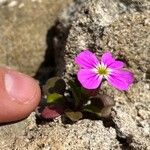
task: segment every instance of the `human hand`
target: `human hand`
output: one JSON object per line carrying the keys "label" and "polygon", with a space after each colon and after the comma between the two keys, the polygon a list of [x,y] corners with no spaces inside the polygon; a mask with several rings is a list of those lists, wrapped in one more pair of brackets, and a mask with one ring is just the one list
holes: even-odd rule
{"label": "human hand", "polygon": [[20,120],[28,116],[36,107],[39,103],[41,95],[40,88],[38,84],[35,80],[30,77],[26,75],[10,69],[2,68],[0,66],[0,123],[6,123]]}

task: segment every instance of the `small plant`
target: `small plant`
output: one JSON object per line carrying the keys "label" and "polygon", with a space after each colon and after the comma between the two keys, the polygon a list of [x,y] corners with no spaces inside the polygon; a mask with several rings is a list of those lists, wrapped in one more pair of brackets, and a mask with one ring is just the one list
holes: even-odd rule
{"label": "small plant", "polygon": [[95,54],[88,50],[84,50],[75,58],[75,62],[79,65],[79,70],[77,74],[77,79],[71,80],[67,83],[69,86],[69,90],[66,90],[66,84],[64,80],[59,77],[54,77],[48,80],[43,87],[43,93],[45,102],[42,109],[40,110],[40,114],[43,118],[48,119],[53,119],[61,115],[66,118],[73,122],[77,121],[82,118],[86,118],[89,116],[93,116],[97,118],[106,118],[110,116],[112,106],[116,105],[115,104],[114,99],[109,96],[104,94],[100,94],[100,87],[103,81],[107,80],[110,85],[121,91],[128,90],[130,86],[133,82],[134,78],[132,73],[124,68],[125,64],[121,61],[115,59],[110,52],[107,52],[102,55],[101,59],[98,59]]}

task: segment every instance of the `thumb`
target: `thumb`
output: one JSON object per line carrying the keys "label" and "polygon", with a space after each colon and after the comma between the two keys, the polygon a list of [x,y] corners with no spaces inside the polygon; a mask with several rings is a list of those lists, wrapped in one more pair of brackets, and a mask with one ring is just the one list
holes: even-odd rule
{"label": "thumb", "polygon": [[13,70],[2,68],[0,68],[0,123],[4,123],[8,122],[15,121],[22,119],[28,116],[35,108],[38,104],[40,100],[41,93],[40,92],[40,88],[38,84],[35,80],[30,77],[26,75]]}

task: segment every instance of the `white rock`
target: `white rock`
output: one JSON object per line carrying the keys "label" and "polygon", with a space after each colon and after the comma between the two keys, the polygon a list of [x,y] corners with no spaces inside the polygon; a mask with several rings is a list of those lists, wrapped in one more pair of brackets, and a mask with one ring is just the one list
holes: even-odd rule
{"label": "white rock", "polygon": [[0,5],[4,4],[7,0],[0,0]]}
{"label": "white rock", "polygon": [[13,1],[9,3],[8,6],[9,7],[14,7],[19,3],[17,1]]}
{"label": "white rock", "polygon": [[25,6],[25,4],[24,3],[20,3],[18,7],[19,8],[21,8]]}

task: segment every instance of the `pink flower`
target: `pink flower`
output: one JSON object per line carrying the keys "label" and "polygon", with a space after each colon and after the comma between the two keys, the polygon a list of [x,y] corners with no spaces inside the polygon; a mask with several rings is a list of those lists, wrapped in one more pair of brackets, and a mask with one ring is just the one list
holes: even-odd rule
{"label": "pink flower", "polygon": [[94,53],[93,53],[88,50],[86,50],[82,52],[75,58],[75,62],[80,66],[80,70],[79,70],[77,75],[78,79],[84,88],[89,89],[95,89],[99,87],[102,81],[102,79],[106,79],[110,85],[120,90],[128,90],[129,86],[133,83],[134,78],[132,73],[131,72],[124,69],[124,63],[121,61],[115,60],[110,52],[107,52],[102,55],[101,60],[97,59],[97,58]]}

